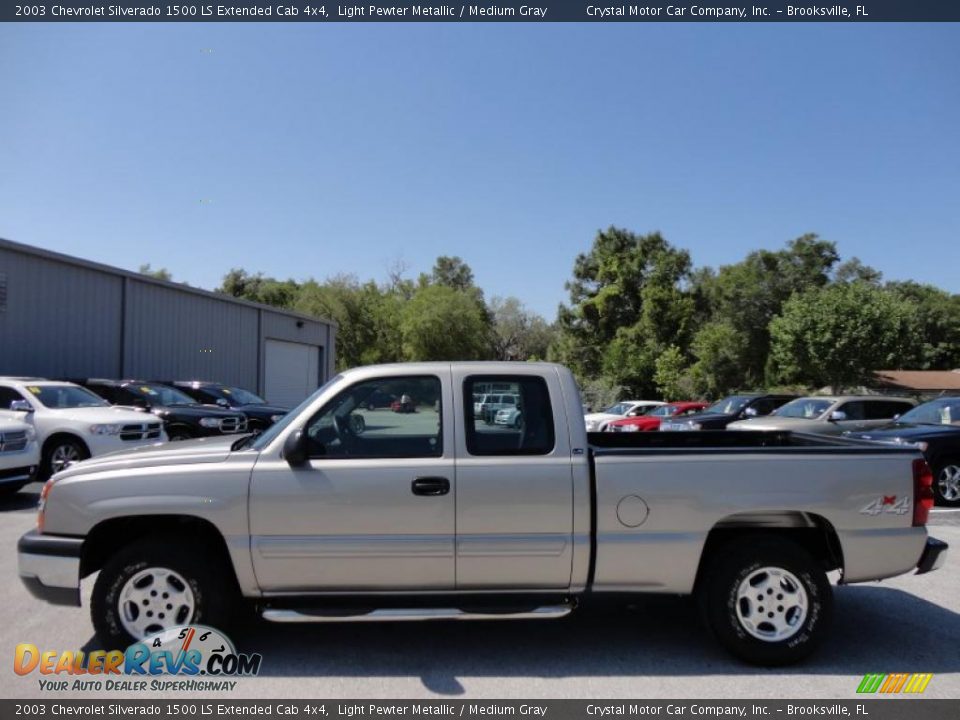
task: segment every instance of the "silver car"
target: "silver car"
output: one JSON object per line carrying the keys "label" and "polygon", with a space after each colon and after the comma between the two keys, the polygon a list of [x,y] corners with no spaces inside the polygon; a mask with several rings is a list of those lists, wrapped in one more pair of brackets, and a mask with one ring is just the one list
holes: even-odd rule
{"label": "silver car", "polygon": [[796,399],[773,411],[770,415],[733,422],[727,428],[731,430],[777,430],[834,435],[839,435],[845,432],[873,428],[889,423],[891,419],[912,409],[917,404],[912,399],[899,397],[873,396],[810,396]]}

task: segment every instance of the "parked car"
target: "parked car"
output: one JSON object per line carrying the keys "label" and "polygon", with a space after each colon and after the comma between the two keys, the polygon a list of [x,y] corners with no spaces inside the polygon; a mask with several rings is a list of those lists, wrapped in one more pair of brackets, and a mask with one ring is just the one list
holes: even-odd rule
{"label": "parked car", "polygon": [[3,410],[0,414],[0,495],[7,495],[15,493],[28,483],[35,479],[40,460],[40,452],[33,426],[15,415],[13,411]]}
{"label": "parked car", "polygon": [[23,420],[33,426],[40,446],[41,456],[38,478],[44,480],[75,462],[103,454],[164,441],[166,437],[160,421],[132,410],[112,407],[102,398],[88,390],[73,383],[29,378],[0,378],[0,406],[21,413]]}
{"label": "parked car", "polygon": [[889,423],[868,431],[848,433],[850,437],[899,445],[912,444],[917,446],[924,454],[933,470],[934,480],[933,487],[938,504],[950,507],[960,507],[960,397],[943,397],[919,405]]}
{"label": "parked car", "polygon": [[398,398],[394,395],[377,389],[366,398],[365,405],[368,411],[384,408],[388,408],[392,409],[393,404]]}
{"label": "parked car", "polygon": [[484,395],[479,403],[475,403],[474,408],[474,416],[481,418],[486,424],[493,424],[495,416],[500,410],[516,407],[519,401],[518,395],[510,393],[494,393]]}
{"label": "parked car", "polygon": [[765,417],[750,418],[731,423],[728,430],[761,430],[768,431],[785,430],[832,435],[838,435],[847,431],[862,430],[886,424],[894,417],[915,408],[916,402],[908,398],[873,396],[811,396],[796,399],[783,405]]}
{"label": "parked car", "polygon": [[194,401],[205,404],[212,404],[243,413],[248,419],[247,430],[253,432],[262,431],[281,418],[290,409],[271,404],[253,392],[242,388],[214,382],[196,381],[154,381],[177,388],[191,397]]}
{"label": "parked car", "polygon": [[522,411],[518,405],[513,407],[498,410],[494,418],[494,425],[511,427],[512,428],[520,428],[522,425]]}
{"label": "parked car", "polygon": [[[928,537],[925,525],[933,501],[930,470],[917,448],[787,433],[587,433],[583,424],[575,377],[567,369],[548,363],[433,363],[365,367],[343,372],[262,434],[104,456],[68,469],[45,486],[37,527],[18,541],[18,573],[30,593],[55,603],[80,605],[80,577],[99,573],[92,588],[91,616],[102,647],[117,647],[197,621],[224,630],[243,606],[274,622],[336,622],[389,620],[559,618],[571,613],[584,593],[626,601],[638,593],[696,595],[712,632],[729,652],[753,664],[776,665],[799,661],[832,632],[832,594],[828,573],[838,571],[848,584],[937,569],[946,559],[947,544]],[[355,434],[348,420],[373,386],[412,381],[441,403],[441,423],[400,415],[386,427]],[[492,428],[456,408],[477,382],[514,382],[525,414],[522,430]],[[160,579],[177,592],[158,600],[150,584]]]}
{"label": "parked car", "polygon": [[242,413],[217,406],[198,403],[191,397],[177,388],[157,383],[134,380],[87,379],[78,382],[113,405],[126,406],[148,412],[162,419],[169,441],[178,441],[204,437],[244,433],[248,431],[246,416]]}
{"label": "parked car", "polygon": [[644,415],[656,408],[665,404],[664,402],[643,400],[626,400],[617,403],[597,413],[588,414],[584,416],[585,427],[588,432],[602,432],[606,430],[607,425],[611,422],[629,417],[636,417]]}
{"label": "parked car", "polygon": [[614,421],[607,425],[606,432],[621,432],[654,431],[659,430],[661,422],[667,418],[680,418],[698,413],[707,407],[708,403],[703,402],[686,401],[682,402],[672,402],[655,408],[646,414]]}
{"label": "parked car", "polygon": [[660,431],[666,431],[724,430],[732,422],[751,417],[766,416],[782,405],[796,398],[796,395],[778,394],[739,394],[729,396],[707,407],[703,412],[682,418],[667,419],[660,423]]}

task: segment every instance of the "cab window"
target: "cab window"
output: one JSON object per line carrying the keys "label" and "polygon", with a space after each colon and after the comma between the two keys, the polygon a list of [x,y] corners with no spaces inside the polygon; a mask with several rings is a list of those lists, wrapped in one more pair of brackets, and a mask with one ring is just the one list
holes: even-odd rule
{"label": "cab window", "polygon": [[[542,377],[517,375],[513,376],[472,376],[465,379],[463,390],[467,452],[476,456],[499,455],[543,455],[551,453],[555,445],[553,415],[548,389],[545,381]],[[507,393],[503,395],[500,409],[490,412],[476,412],[471,399],[479,386],[493,383],[509,386]]]}
{"label": "cab window", "polygon": [[[397,458],[440,457],[443,451],[441,404],[441,384],[436,376],[404,376],[363,381],[349,387],[337,395],[310,419],[304,428],[311,458]],[[396,398],[388,405],[383,407],[371,399],[385,395]]]}

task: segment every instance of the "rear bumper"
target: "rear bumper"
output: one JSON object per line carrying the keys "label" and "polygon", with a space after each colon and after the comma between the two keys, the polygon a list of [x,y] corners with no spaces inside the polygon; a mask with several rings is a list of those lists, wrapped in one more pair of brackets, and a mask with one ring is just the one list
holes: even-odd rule
{"label": "rear bumper", "polygon": [[33,529],[21,537],[18,543],[18,565],[20,579],[31,594],[52,604],[76,606],[80,607],[79,578],[80,560],[83,538],[44,535]]}
{"label": "rear bumper", "polygon": [[948,544],[935,538],[928,538],[924,549],[917,566],[917,574],[923,574],[940,568],[945,561],[947,554]]}

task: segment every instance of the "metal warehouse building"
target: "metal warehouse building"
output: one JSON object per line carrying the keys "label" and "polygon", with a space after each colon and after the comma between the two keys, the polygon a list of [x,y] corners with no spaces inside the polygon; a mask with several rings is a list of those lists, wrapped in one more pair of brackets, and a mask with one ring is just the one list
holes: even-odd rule
{"label": "metal warehouse building", "polygon": [[272,403],[293,406],[332,375],[334,367],[335,323],[274,308],[0,239],[0,375],[158,379],[198,379],[221,382],[255,390]]}

